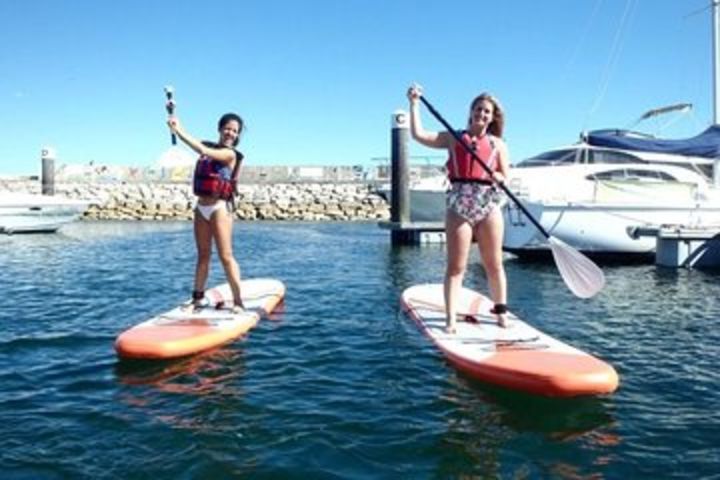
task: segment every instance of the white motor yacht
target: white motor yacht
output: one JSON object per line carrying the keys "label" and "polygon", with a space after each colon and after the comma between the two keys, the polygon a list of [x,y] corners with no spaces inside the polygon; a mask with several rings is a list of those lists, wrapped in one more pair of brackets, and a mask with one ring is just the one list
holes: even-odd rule
{"label": "white motor yacht", "polygon": [[[578,144],[550,151],[524,161],[513,167],[508,186],[549,233],[577,249],[598,256],[652,255],[655,248],[655,238],[633,235],[638,228],[650,226],[677,225],[700,227],[720,225],[720,192],[711,181],[714,159],[720,155],[720,127],[714,125],[698,136],[685,140],[663,140],[637,133],[619,130],[602,130],[585,135]],[[545,238],[514,204],[508,203],[504,209],[505,225],[504,249],[522,256],[532,256],[549,253]]]}
{"label": "white motor yacht", "polygon": [[[449,187],[449,183],[444,168],[437,165],[425,165],[420,167],[416,166],[410,168],[408,182],[410,218],[410,222],[444,222],[445,214],[445,194]],[[391,204],[391,182],[385,182],[378,188],[378,192]]]}
{"label": "white motor yacht", "polygon": [[12,192],[0,192],[0,233],[44,233],[57,231],[61,226],[77,219],[85,212],[89,205],[86,201],[71,199],[59,196],[54,196]]}
{"label": "white motor yacht", "polygon": [[449,187],[449,183],[445,173],[439,173],[436,175],[423,178],[419,178],[411,182],[409,186],[410,196],[410,219],[414,222],[431,222],[444,221],[445,211],[445,194]]}

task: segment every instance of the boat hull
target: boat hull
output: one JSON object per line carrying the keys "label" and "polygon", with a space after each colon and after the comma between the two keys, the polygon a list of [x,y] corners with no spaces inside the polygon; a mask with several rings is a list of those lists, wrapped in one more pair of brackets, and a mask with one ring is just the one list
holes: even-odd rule
{"label": "boat hull", "polygon": [[[409,200],[410,222],[444,222],[446,210],[446,193],[449,187],[449,183],[445,173],[433,175],[434,176],[423,177],[411,180],[408,186]],[[389,204],[392,204],[392,193],[390,184],[384,184],[378,189],[378,193],[384,197]]]}
{"label": "boat hull", "polygon": [[416,222],[445,222],[446,203],[445,199],[446,195],[445,189],[441,191],[423,190],[410,191],[410,211],[411,221]]}
{"label": "boat hull", "polygon": [[59,197],[40,195],[7,193],[0,195],[0,233],[12,234],[17,233],[49,233],[57,231],[60,227],[77,219],[84,213],[88,206],[88,202]]}
{"label": "boat hull", "polygon": [[[639,227],[651,225],[720,225],[720,206],[699,208],[694,206],[660,205],[653,206],[643,205],[606,205],[594,203],[544,203],[525,201],[524,205],[541,225],[553,236],[582,252],[599,257],[630,256],[638,258],[651,258],[654,254],[657,240],[653,237],[635,235],[635,230]],[[540,256],[550,253],[545,237],[515,205],[509,204],[504,208],[505,230],[503,246],[505,250],[520,256]]]}

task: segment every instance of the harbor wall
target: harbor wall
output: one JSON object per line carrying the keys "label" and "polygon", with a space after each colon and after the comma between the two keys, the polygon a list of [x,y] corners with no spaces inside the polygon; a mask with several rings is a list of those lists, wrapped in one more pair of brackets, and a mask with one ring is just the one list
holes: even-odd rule
{"label": "harbor wall", "polygon": [[[299,183],[266,183],[254,185],[239,184],[235,205],[236,218],[244,220],[352,221],[369,220],[384,220],[389,218],[389,205],[370,183],[358,182],[336,183],[303,182]],[[195,199],[191,186],[186,183],[80,183],[55,183],[55,195],[89,201],[90,205],[83,219],[114,220],[180,220],[192,218]],[[0,181],[0,190],[40,193],[41,185],[37,180],[12,181]]]}

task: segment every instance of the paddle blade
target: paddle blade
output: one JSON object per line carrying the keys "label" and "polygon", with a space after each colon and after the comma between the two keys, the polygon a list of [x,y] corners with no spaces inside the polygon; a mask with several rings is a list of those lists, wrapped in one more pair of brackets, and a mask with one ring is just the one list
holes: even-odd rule
{"label": "paddle blade", "polygon": [[577,296],[581,298],[589,298],[597,294],[603,287],[605,283],[605,278],[601,269],[593,262],[581,253],[558,239],[551,236],[548,239],[552,253],[558,268],[563,279],[571,291]]}

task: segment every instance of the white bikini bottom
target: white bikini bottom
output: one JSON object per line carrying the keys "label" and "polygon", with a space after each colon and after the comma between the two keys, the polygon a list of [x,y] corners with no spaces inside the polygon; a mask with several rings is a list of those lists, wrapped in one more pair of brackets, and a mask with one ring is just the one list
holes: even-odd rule
{"label": "white bikini bottom", "polygon": [[227,201],[221,200],[217,200],[214,204],[206,205],[197,204],[196,209],[205,220],[210,221],[214,212],[220,209],[225,208],[229,213],[230,209]]}

